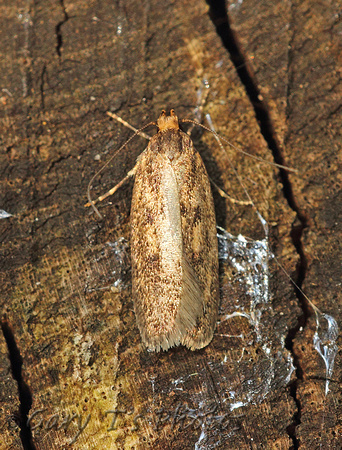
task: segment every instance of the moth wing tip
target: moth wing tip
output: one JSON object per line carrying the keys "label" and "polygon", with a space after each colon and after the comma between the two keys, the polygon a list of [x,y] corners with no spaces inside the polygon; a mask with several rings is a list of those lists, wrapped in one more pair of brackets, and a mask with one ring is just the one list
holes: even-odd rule
{"label": "moth wing tip", "polygon": [[214,331],[206,330],[207,332],[195,337],[191,335],[191,331],[187,329],[188,330],[183,330],[182,334],[180,330],[176,330],[173,335],[169,336],[165,336],[165,335],[152,338],[144,336],[143,342],[148,352],[154,352],[167,351],[172,348],[177,346],[182,345],[192,351],[201,350],[209,345],[213,338]]}
{"label": "moth wing tip", "polygon": [[192,351],[200,350],[208,346],[211,342],[212,341],[214,332],[209,331],[211,332],[195,337],[187,335],[185,339],[182,342],[182,344]]}

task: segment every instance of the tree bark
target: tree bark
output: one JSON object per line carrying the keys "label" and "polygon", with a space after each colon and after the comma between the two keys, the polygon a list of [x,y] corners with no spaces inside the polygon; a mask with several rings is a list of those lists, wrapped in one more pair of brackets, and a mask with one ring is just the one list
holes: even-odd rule
{"label": "tree bark", "polygon": [[[1,393],[1,448],[74,449],[152,448],[159,449],[340,448],[340,359],[335,357],[339,347],[341,256],[341,196],[339,167],[341,94],[339,66],[341,19],[331,2],[259,2],[251,0],[226,5],[201,1],[177,2],[54,2],[19,1],[1,8],[0,47],[1,98],[1,205],[2,212],[0,272],[2,290]],[[203,120],[209,113],[216,130],[236,147],[219,146],[212,135],[196,128],[191,137],[202,156],[212,181],[236,200],[222,198],[213,187],[217,224],[232,235],[219,231],[221,304],[219,321],[211,345],[194,353],[182,347],[151,354],[142,345],[134,315],[131,288],[129,229],[132,180],[99,205],[102,221],[85,206],[88,181],[133,133],[106,114],[110,110],[137,128],[157,119],[162,109],[175,108],[178,117]],[[93,197],[102,194],[124,178],[148,143],[138,136],[118,153],[94,182]],[[296,175],[242,155],[235,147],[268,161],[286,164],[298,170]],[[258,211],[268,223],[269,239],[254,207],[240,204],[235,200],[249,201],[238,179],[242,179]],[[241,258],[231,254],[244,242],[240,235],[250,238]],[[275,258],[263,255],[259,247],[267,241]],[[307,297],[296,290],[282,268],[302,287]]]}

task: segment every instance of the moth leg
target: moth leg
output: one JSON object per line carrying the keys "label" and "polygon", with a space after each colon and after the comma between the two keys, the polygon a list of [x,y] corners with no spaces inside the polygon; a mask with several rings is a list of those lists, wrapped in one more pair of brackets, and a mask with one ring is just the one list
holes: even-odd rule
{"label": "moth leg", "polygon": [[250,200],[246,201],[239,200],[234,198],[230,196],[223,190],[210,178],[209,179],[212,184],[216,189],[221,196],[222,197],[229,200],[232,203],[244,206],[252,206],[253,204]]}
{"label": "moth leg", "polygon": [[[93,204],[95,204],[102,201],[108,197],[112,195],[130,178],[135,176],[137,169],[138,163],[137,163],[118,184],[117,184],[106,193],[96,199],[93,200]],[[88,203],[83,206],[87,207],[91,206],[91,202],[88,202]]]}
{"label": "moth leg", "polygon": [[107,111],[107,115],[112,118],[114,119],[128,128],[134,131],[134,132],[148,140],[152,139],[151,138],[148,134],[144,133],[144,132],[137,129],[131,125],[126,121],[119,116],[114,113]]}

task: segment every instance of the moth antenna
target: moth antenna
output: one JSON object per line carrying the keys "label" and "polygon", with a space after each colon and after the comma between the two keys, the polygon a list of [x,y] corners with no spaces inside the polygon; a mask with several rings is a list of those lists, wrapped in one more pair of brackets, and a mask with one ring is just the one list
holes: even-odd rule
{"label": "moth antenna", "polygon": [[[151,122],[138,129],[136,129],[135,133],[117,150],[114,153],[110,158],[95,174],[91,179],[88,185],[87,190],[87,197],[90,203],[84,206],[91,206],[99,218],[102,219],[102,216],[95,205],[95,202],[92,200],[90,192],[94,181],[97,177],[109,164],[120,151],[137,135],[141,135],[142,130],[143,130],[152,125],[153,125],[157,126],[155,122]],[[112,113],[108,114],[108,111],[107,114],[111,116]],[[134,129],[134,128],[130,126],[129,128]],[[118,120],[115,116],[114,119]],[[124,121],[121,120],[122,124]],[[146,134],[144,137],[147,136]],[[150,139],[149,136],[148,139]]]}
{"label": "moth antenna", "polygon": [[[298,170],[293,168],[288,167],[280,164],[274,163],[276,162],[267,161],[259,157],[249,153],[237,147],[233,144],[223,137],[218,135],[218,133],[212,129],[196,121],[189,119],[181,119],[180,122],[187,123],[191,123],[197,125],[210,132],[215,136],[220,139],[239,152],[256,160],[265,164],[266,164],[279,168],[283,169],[290,172],[298,173]],[[206,117],[209,123],[210,119],[209,120],[206,114]]]}
{"label": "moth antenna", "polygon": [[315,341],[315,336],[319,338],[320,318],[324,317],[328,324],[328,333],[327,337],[329,341],[329,348],[328,352],[330,351],[332,356],[335,350],[337,354],[338,348],[336,342],[339,335],[339,328],[337,323],[334,318],[328,315],[321,311],[319,309],[310,299],[303,291],[298,285],[291,277],[286,270],[280,263],[274,255],[274,258],[278,266],[293,285],[308,303],[314,312],[315,315],[316,327],[315,335],[314,334],[313,343],[314,347],[318,353],[324,361],[326,368],[326,373],[325,394],[327,395],[329,388],[329,365],[333,366],[335,357],[336,355],[332,357],[332,362],[329,364],[327,364],[325,354],[322,353],[319,348],[317,348]]}
{"label": "moth antenna", "polygon": [[281,264],[278,260],[278,259],[274,254],[273,257],[275,260],[278,266],[286,276],[293,285],[307,301],[309,303],[313,310],[316,316],[320,313],[320,311],[315,305],[308,297],[304,292],[297,284],[292,278],[286,270]]}

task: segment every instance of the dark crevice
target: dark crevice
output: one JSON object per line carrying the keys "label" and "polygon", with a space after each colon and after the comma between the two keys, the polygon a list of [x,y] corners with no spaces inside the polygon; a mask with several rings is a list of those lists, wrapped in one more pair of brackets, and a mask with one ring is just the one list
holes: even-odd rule
{"label": "dark crevice", "polygon": [[46,65],[44,62],[43,68],[41,74],[40,90],[41,104],[41,109],[44,110],[45,108],[45,86],[45,78],[47,67],[46,69]]}
{"label": "dark crevice", "polygon": [[[277,164],[286,165],[278,138],[272,122],[268,106],[262,96],[255,76],[248,60],[244,55],[236,35],[230,24],[225,0],[207,0],[209,7],[209,15],[216,28],[216,30],[229,54],[238,75],[254,108],[256,118],[263,136],[269,148],[272,152],[274,160]],[[293,422],[287,429],[289,435],[292,440],[292,449],[299,449],[299,441],[296,435],[296,428],[301,422],[301,405],[297,395],[298,384],[303,378],[303,371],[298,357],[294,349],[294,340],[301,327],[305,326],[312,311],[307,301],[300,290],[296,288],[296,293],[302,312],[295,326],[289,330],[286,340],[286,348],[291,352],[296,370],[297,379],[290,386],[290,394],[293,398],[297,406],[297,411],[293,418]],[[297,203],[287,171],[279,168],[279,174],[283,187],[283,193],[291,209],[296,212],[298,221],[292,226],[291,237],[299,257],[295,279],[297,286],[301,287],[305,278],[307,267],[307,259],[303,248],[302,239],[303,231],[308,225],[309,220],[307,216]]]}
{"label": "dark crevice", "polygon": [[57,40],[56,51],[59,57],[61,57],[61,50],[63,45],[63,41],[61,29],[64,24],[68,21],[69,17],[66,11],[63,0],[60,0],[60,5],[61,5],[64,17],[63,18],[56,26],[55,28],[56,40]]}
{"label": "dark crevice", "polygon": [[[294,341],[300,329],[305,327],[308,318],[310,314],[306,301],[300,290],[295,287],[297,297],[302,311],[294,327],[290,328],[285,339],[285,346],[291,353],[293,360],[293,364],[296,369],[296,377],[289,385],[289,392],[296,405],[296,410],[292,418],[292,423],[288,424],[287,431],[289,436],[292,440],[292,445],[291,449],[296,450],[300,448],[300,442],[296,434],[296,429],[301,423],[301,403],[297,394],[298,385],[303,379],[303,370],[299,359],[294,347]],[[299,256],[299,263],[297,269],[296,285],[301,286],[304,280],[307,267],[307,261],[303,249],[301,238],[304,226],[300,223],[295,226],[294,225],[291,231],[291,237]]]}
{"label": "dark crevice", "polygon": [[[253,72],[239,45],[238,40],[230,25],[224,0],[214,1],[206,0],[210,7],[209,14],[224,45],[228,51],[241,81],[253,106],[260,130],[269,148],[272,152],[274,160],[277,164],[284,165],[285,161],[281,149],[270,115],[268,106],[261,94]],[[278,169],[283,187],[284,195],[289,205],[297,214],[300,221],[304,227],[307,226],[307,217],[300,209],[294,196],[292,186],[289,180],[288,173],[285,169]]]}
{"label": "dark crevice", "polygon": [[32,396],[29,387],[22,377],[22,370],[23,360],[16,342],[15,339],[13,330],[7,318],[3,318],[1,321],[1,327],[7,345],[13,378],[16,380],[18,386],[19,400],[20,404],[19,409],[19,415],[20,437],[24,450],[35,450],[35,446],[33,442],[31,430],[28,424],[28,415],[32,405]]}
{"label": "dark crevice", "polygon": [[57,159],[52,161],[50,165],[46,170],[46,174],[52,173],[51,172],[55,167],[55,166],[68,159],[73,157],[73,155],[69,154],[67,155],[62,155],[57,158]]}

